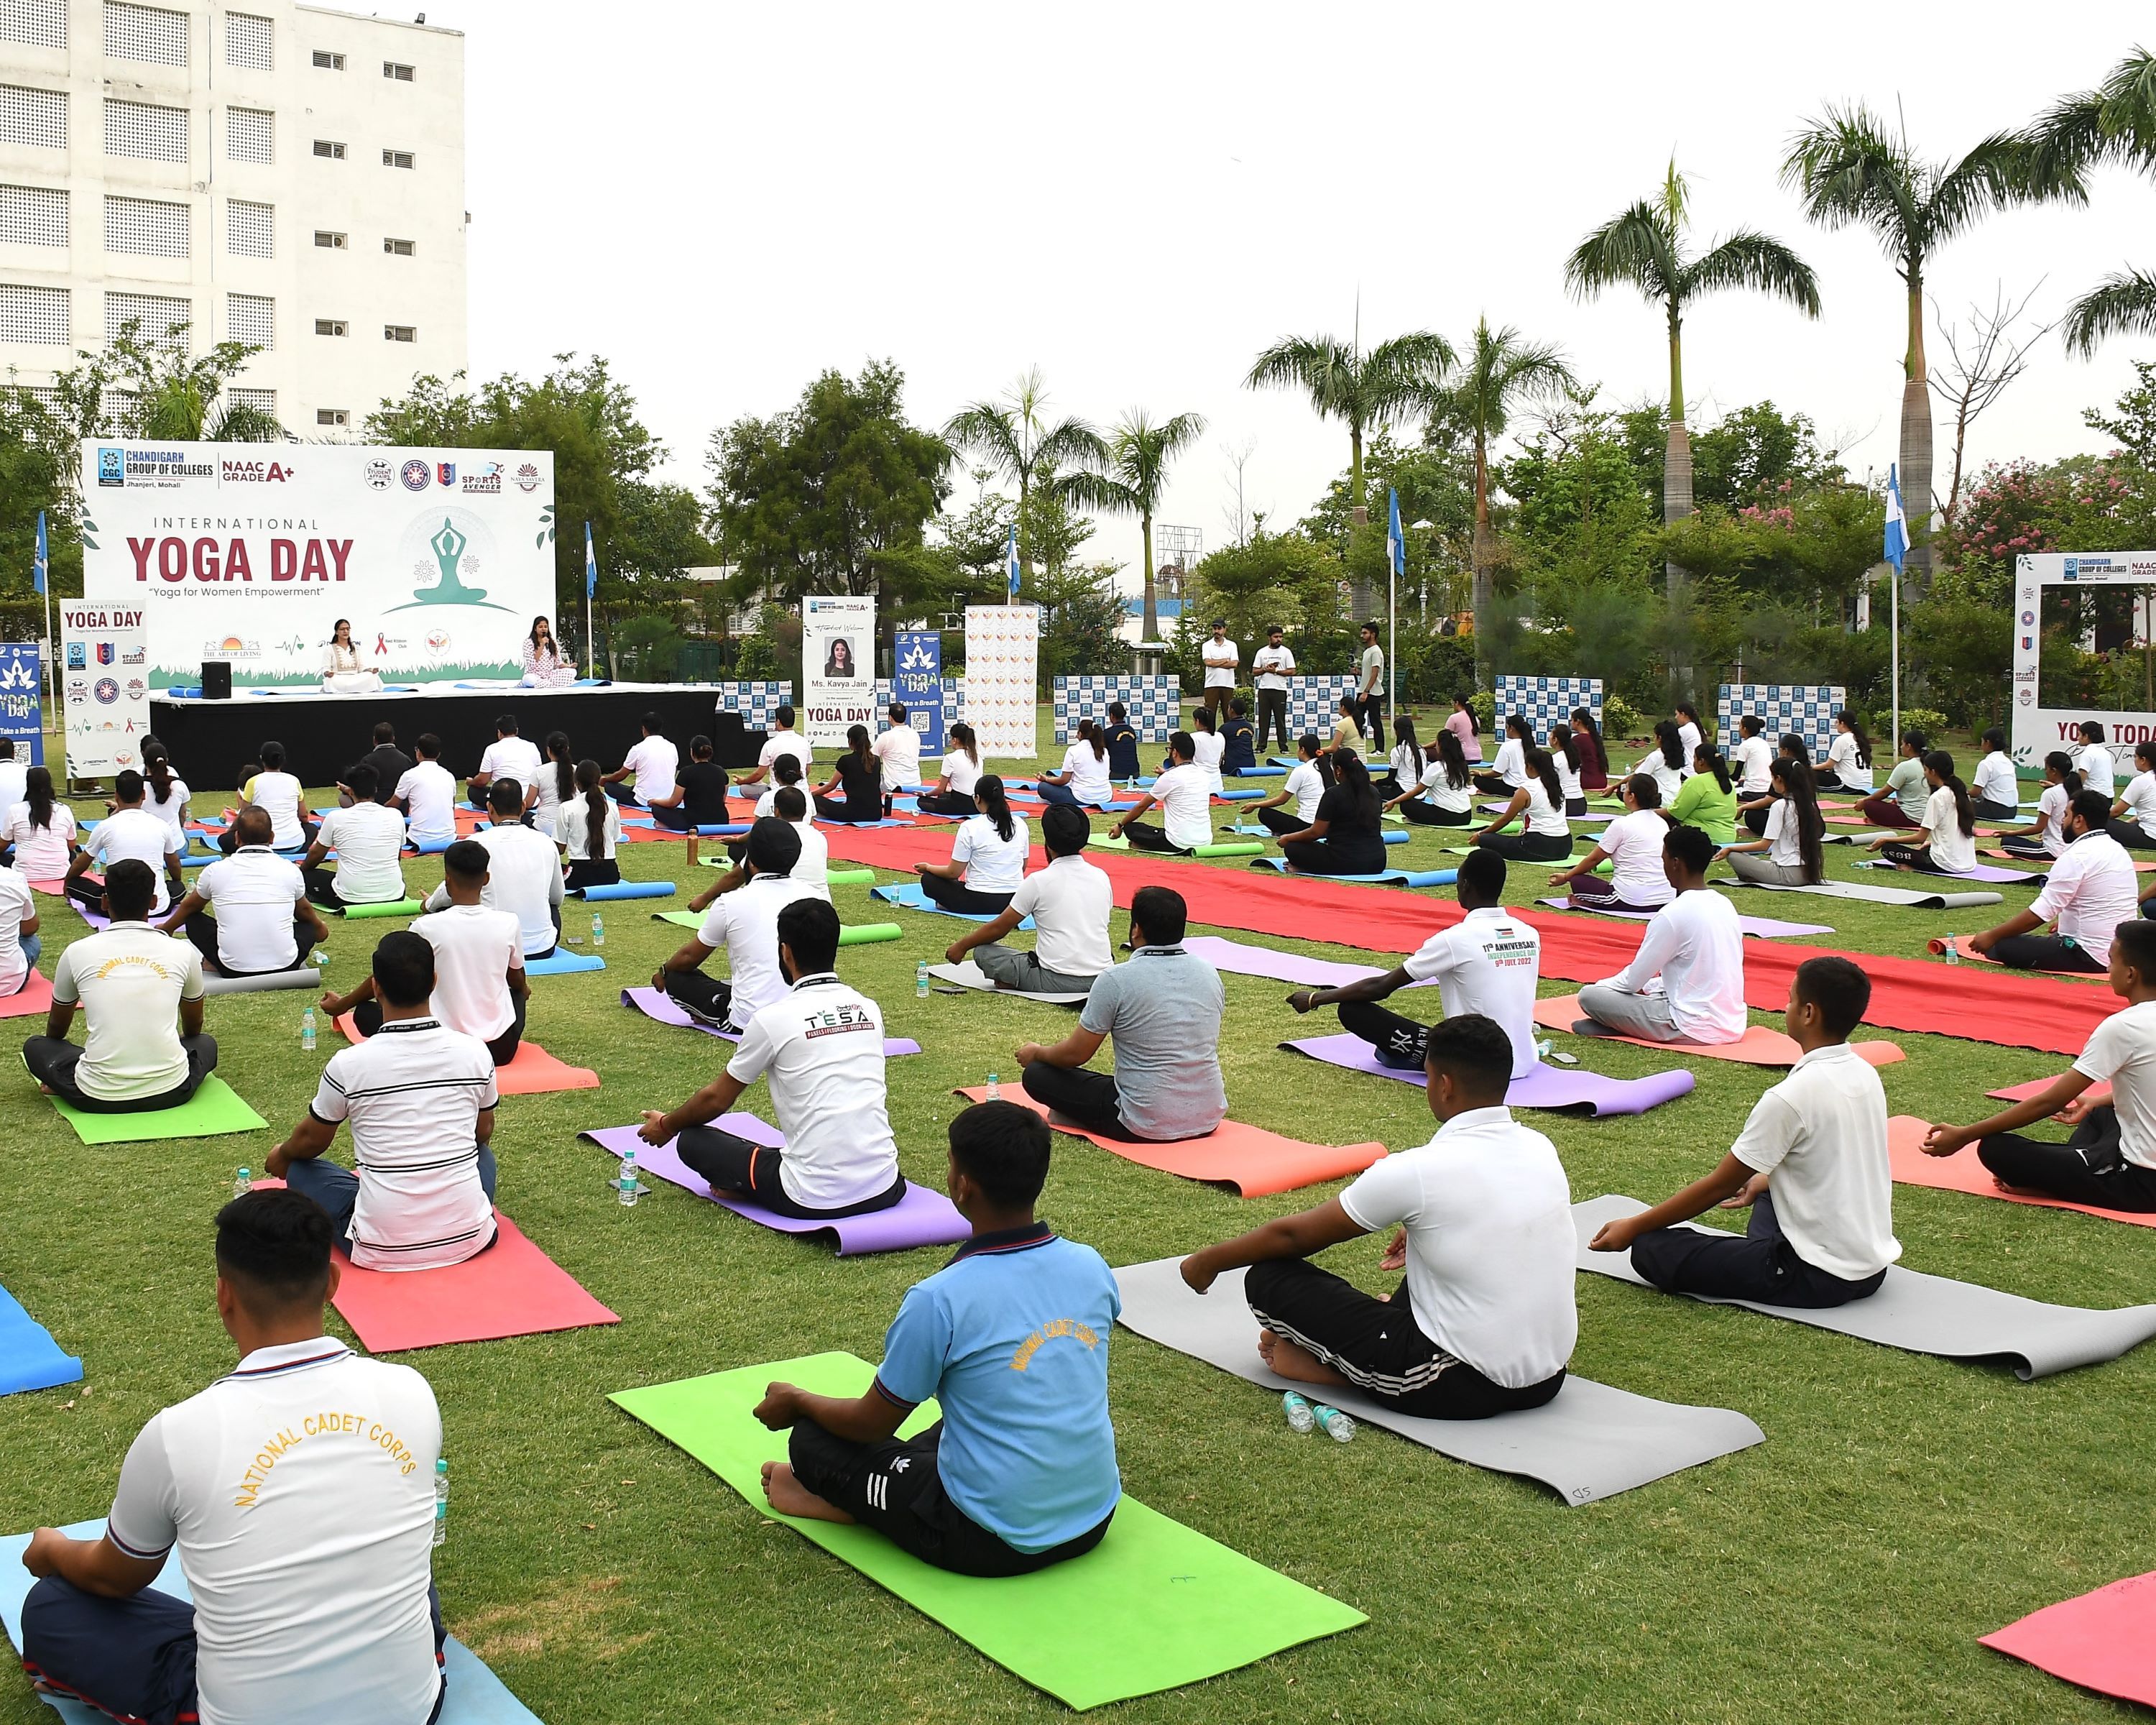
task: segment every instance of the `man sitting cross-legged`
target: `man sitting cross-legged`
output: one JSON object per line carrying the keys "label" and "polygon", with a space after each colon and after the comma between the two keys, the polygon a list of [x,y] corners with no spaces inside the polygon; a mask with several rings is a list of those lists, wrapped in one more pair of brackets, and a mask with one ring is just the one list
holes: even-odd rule
{"label": "man sitting cross-legged", "polygon": [[1742,921],[1728,899],[1707,887],[1706,871],[1717,848],[1703,829],[1676,824],[1664,839],[1664,865],[1676,896],[1648,922],[1633,962],[1616,975],[1581,989],[1577,1004],[1590,1032],[1601,1031],[1665,1043],[1727,1044],[1742,1040],[1748,1026],[1744,999]]}
{"label": "man sitting cross-legged", "polygon": [[65,896],[77,906],[98,909],[103,889],[87,877],[93,863],[106,870],[115,862],[132,857],[150,866],[158,882],[151,915],[162,916],[186,889],[181,860],[186,841],[175,842],[172,829],[145,807],[145,781],[140,773],[130,768],[116,775],[114,808],[87,836],[70,861],[64,881]]}
{"label": "man sitting cross-legged", "polygon": [[[487,851],[489,860],[483,903],[510,911],[518,918],[524,957],[535,959],[552,957],[558,943],[561,906],[564,894],[563,872],[554,839],[520,823],[525,799],[524,787],[516,781],[497,778],[487,790],[494,823],[473,839]],[[428,911],[439,911],[450,903],[446,887],[435,889],[424,903]]]}
{"label": "man sitting cross-legged", "polygon": [[[1179,893],[1151,885],[1135,893],[1130,911],[1131,959],[1095,977],[1076,1029],[1055,1045],[1026,1043],[1015,1050],[1028,1096],[1089,1131],[1126,1141],[1167,1142],[1205,1136],[1217,1129],[1227,1110],[1217,1050],[1225,994],[1217,970],[1183,947],[1188,907]],[[1113,1036],[1113,1076],[1082,1070],[1110,1036]]]}
{"label": "man sitting cross-legged", "polygon": [[[474,839],[455,841],[444,855],[446,907],[414,918],[408,931],[424,938],[434,950],[434,973],[432,1012],[446,1028],[483,1041],[496,1066],[510,1064],[516,1055],[526,1020],[529,992],[516,917],[511,912],[487,906],[484,901],[490,860],[487,850]],[[346,994],[325,992],[321,1005],[332,1019],[349,1014],[362,1037],[373,1036],[385,1021],[374,978],[370,975]]]}
{"label": "man sitting cross-legged", "polygon": [[[104,905],[111,925],[70,945],[56,961],[45,1035],[28,1037],[21,1050],[24,1065],[45,1090],[84,1111],[110,1113],[148,1111],[176,1106],[188,1100],[218,1063],[217,1043],[203,1032],[204,983],[200,955],[192,945],[157,931],[146,921],[157,880],[146,863],[126,858],[106,872]],[[78,1006],[86,1019],[85,1044],[80,1048],[65,1040]]]}
{"label": "man sitting cross-legged", "polygon": [[[1244,1294],[1261,1328],[1259,1353],[1278,1376],[1319,1386],[1351,1385],[1406,1414],[1430,1419],[1478,1419],[1548,1404],[1561,1389],[1578,1331],[1574,1293],[1575,1238],[1566,1174],[1548,1137],[1514,1121],[1504,1103],[1512,1068],[1510,1038],[1483,1016],[1463,1014],[1432,1027],[1426,1038],[1427,1100],[1440,1129],[1425,1145],[1385,1157],[1325,1204],[1193,1255],[1181,1266],[1185,1282],[1202,1295],[1224,1271],[1248,1266]],[[1399,1229],[1379,1268],[1405,1269],[1405,1281],[1389,1296],[1373,1296],[1306,1260],[1325,1248],[1397,1224]]]}
{"label": "man sitting cross-legged", "polygon": [[[788,822],[767,816],[752,825],[742,866],[692,901],[689,908],[706,913],[696,932],[654,975],[652,985],[680,1004],[691,1017],[726,1030],[743,1029],[762,1009],[784,997],[787,985],[779,968],[778,919],[782,911],[798,900],[819,897],[814,889],[790,877],[801,854],[800,839]],[[726,981],[710,978],[700,967],[721,947],[728,955],[730,977]],[[742,884],[727,886],[737,875]]]}
{"label": "man sitting cross-legged", "polygon": [[[1596,1251],[1632,1251],[1632,1266],[1649,1283],[1669,1291],[1805,1308],[1835,1307],[1875,1293],[1902,1250],[1892,1230],[1892,1178],[1887,1149],[1886,1098],[1877,1072],[1847,1045],[1867,1005],[1871,986],[1861,968],[1835,955],[1807,959],[1795,972],[1786,1017],[1787,1031],[1804,1051],[1789,1075],[1754,1103],[1743,1132],[1716,1170],[1647,1211],[1604,1224],[1590,1244]],[[1748,1233],[1702,1232],[1678,1225],[1717,1205],[1753,1208]]]}
{"label": "man sitting cross-legged", "polygon": [[[2156,1212],[2156,922],[2130,921],[2118,924],[2108,947],[2108,984],[2127,1004],[2097,1026],[2074,1065],[2040,1094],[1971,1126],[1933,1125],[1922,1147],[1931,1156],[1948,1156],[1975,1142],[1980,1161],[2007,1191],[2127,1212]],[[2051,1117],[2075,1129],[2064,1144],[2022,1137],[2019,1129]],[[2092,1101],[2084,1092],[2103,1082],[2112,1088],[2108,1101]]]}
{"label": "man sitting cross-legged", "polygon": [[[1206,770],[1194,764],[1195,745],[1190,734],[1178,729],[1168,738],[1168,765],[1132,809],[1122,814],[1111,828],[1109,836],[1122,838],[1138,849],[1158,851],[1190,851],[1212,842],[1210,809],[1212,780]],[[1164,827],[1157,828],[1137,819],[1158,803],[1163,810]]]}
{"label": "man sitting cross-legged", "polygon": [[[401,930],[385,935],[374,951],[370,975],[382,1019],[376,1034],[331,1055],[306,1116],[266,1158],[265,1171],[316,1199],[332,1219],[339,1245],[360,1268],[402,1271],[435,1268],[462,1262],[494,1244],[495,1158],[490,1145],[497,1096],[495,1061],[481,1041],[445,1027],[429,1008],[436,979],[434,947],[420,935]],[[352,1127],[355,1173],[321,1158],[344,1120]]]}
{"label": "man sitting cross-legged", "polygon": [[[216,1312],[240,1354],[238,1368],[194,1396],[152,1415],[127,1452],[104,1536],[80,1541],[41,1527],[23,1556],[34,1576],[22,1614],[23,1664],[39,1686],[122,1720],[282,1725],[321,1717],[420,1723],[441,1707],[444,1630],[431,1578],[435,1467],[441,1447],[440,1415],[428,1382],[410,1367],[362,1358],[326,1335],[323,1306],[336,1284],[330,1221],[310,1198],[268,1189],[233,1200],[216,1216]],[[192,1604],[151,1587],[175,1545]]]}
{"label": "man sitting cross-legged", "polygon": [[[946,949],[946,962],[957,965],[970,954],[978,968],[1000,988],[1033,993],[1084,993],[1114,962],[1108,933],[1113,886],[1106,875],[1082,855],[1091,829],[1088,817],[1077,807],[1055,803],[1043,812],[1040,829],[1051,860],[1045,868],[1024,876],[1007,907],[990,923],[960,937]],[[1009,949],[999,943],[1030,916],[1036,925],[1036,942],[1033,952]]]}
{"label": "man sitting cross-legged", "polygon": [[[1108,1342],[1121,1306],[1113,1276],[1093,1249],[1057,1237],[1034,1214],[1050,1163],[1050,1131],[1029,1109],[1000,1101],[967,1107],[950,1123],[948,1193],[974,1231],[948,1266],[908,1290],[886,1336],[883,1360],[870,1389],[853,1400],[823,1396],[773,1382],[755,1414],[769,1429],[792,1429],[788,1462],[764,1465],[763,1484],[773,1508],[785,1515],[865,1525],[928,1564],[967,1575],[999,1579],[1036,1571],[1090,1552],[1106,1534],[1121,1494],[1107,1394]],[[942,1410],[940,1422],[909,1440],[893,1436],[914,1408],[933,1397]]]}
{"label": "man sitting cross-legged", "polygon": [[1342,1028],[1372,1046],[1380,1064],[1399,1070],[1420,1071],[1424,1066],[1426,1027],[1376,1004],[1415,981],[1437,979],[1445,1019],[1476,1014],[1494,1021],[1506,1033],[1512,1050],[1509,1079],[1522,1078],[1537,1065],[1534,1012],[1541,947],[1538,932],[1517,918],[1501,904],[1507,865],[1496,852],[1477,848],[1463,859],[1457,874],[1455,893],[1466,915],[1458,923],[1430,937],[1419,949],[1389,973],[1331,988],[1297,990],[1287,1000],[1298,1014],[1336,1004]]}
{"label": "man sitting cross-legged", "polygon": [[[2066,842],[2032,905],[1991,929],[1968,937],[1965,949],[2008,967],[2099,973],[2106,970],[2116,928],[2138,915],[2138,879],[2132,856],[2110,832],[2110,806],[2102,792],[2085,789],[2070,798],[2060,822]],[[2056,926],[2049,936],[2033,932],[2048,922]]]}
{"label": "man sitting cross-legged", "polygon": [[166,934],[182,930],[203,957],[224,975],[238,977],[275,973],[296,969],[316,942],[328,938],[327,925],[305,895],[305,879],[299,865],[273,851],[271,816],[260,808],[241,810],[233,829],[237,845],[230,855],[200,870],[192,886],[159,927]]}
{"label": "man sitting cross-legged", "polygon": [[[346,778],[355,801],[329,812],[322,819],[300,865],[309,901],[325,908],[341,910],[346,906],[396,902],[406,897],[399,860],[408,836],[405,818],[397,810],[377,801],[378,781],[373,766],[362,761],[351,769]],[[334,873],[321,866],[334,850],[338,865]]]}
{"label": "man sitting cross-legged", "polygon": [[[777,916],[778,964],[789,990],[754,1014],[744,1030],[740,1047],[721,1074],[685,1103],[669,1111],[644,1111],[639,1136],[654,1147],[677,1138],[680,1158],[715,1189],[788,1217],[845,1217],[891,1208],[906,1195],[888,1116],[882,1016],[875,1003],[841,981],[835,971],[840,926],[836,911],[824,898],[802,896],[784,905]],[[712,1125],[759,1076],[767,1076],[785,1143],[783,1152],[750,1142]]]}

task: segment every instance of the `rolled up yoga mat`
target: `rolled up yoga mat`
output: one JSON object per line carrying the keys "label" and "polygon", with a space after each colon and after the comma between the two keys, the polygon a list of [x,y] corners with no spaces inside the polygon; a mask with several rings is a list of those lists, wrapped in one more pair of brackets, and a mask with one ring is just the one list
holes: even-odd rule
{"label": "rolled up yoga mat", "polygon": [[321,972],[311,966],[304,966],[291,970],[259,975],[239,976],[205,973],[204,993],[219,995],[254,992],[311,988],[321,986]]}
{"label": "rolled up yoga mat", "polygon": [[828,885],[873,885],[876,874],[872,868],[827,870],[825,880]]}
{"label": "rolled up yoga mat", "polygon": [[1200,858],[1216,858],[1262,855],[1265,848],[1262,842],[1255,840],[1232,840],[1212,843],[1194,847],[1190,854]]}
{"label": "rolled up yoga mat", "polygon": [[676,890],[675,883],[664,881],[621,881],[573,890],[573,895],[590,901],[673,896]]}
{"label": "rolled up yoga mat", "polygon": [[403,898],[396,901],[344,906],[341,913],[348,919],[358,919],[399,916],[416,916],[423,912],[424,907],[422,901]]}
{"label": "rolled up yoga mat", "polygon": [[842,926],[839,939],[840,947],[900,940],[903,932],[899,925],[893,922]]}

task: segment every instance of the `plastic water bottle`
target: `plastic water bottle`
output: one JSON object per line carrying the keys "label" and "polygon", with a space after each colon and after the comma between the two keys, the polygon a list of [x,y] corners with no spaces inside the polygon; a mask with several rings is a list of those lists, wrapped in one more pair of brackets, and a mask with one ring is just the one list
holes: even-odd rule
{"label": "plastic water bottle", "polygon": [[1957,965],[1961,962],[1957,946],[1957,937],[1950,932],[1944,938],[1943,956],[1947,963],[1950,965]]}
{"label": "plastic water bottle", "polygon": [[251,1193],[253,1187],[251,1170],[247,1165],[242,1165],[238,1169],[234,1181],[233,1194],[234,1199],[243,1198]]}
{"label": "plastic water bottle", "polygon": [[592,920],[592,945],[595,947],[603,947],[606,942],[602,914],[594,911]]}
{"label": "plastic water bottle", "polygon": [[988,1075],[984,1101],[997,1101],[1002,1099],[998,1074],[992,1072]]}
{"label": "plastic water bottle", "polygon": [[632,1147],[621,1159],[618,1183],[618,1197],[619,1204],[625,1207],[634,1207],[637,1202],[639,1184],[636,1151]]}
{"label": "plastic water bottle", "polygon": [[1553,1041],[1547,1037],[1538,1040],[1535,1045],[1536,1055],[1538,1060],[1546,1062],[1550,1060],[1553,1050]]}
{"label": "plastic water bottle", "polygon": [[1291,1430],[1299,1434],[1308,1434],[1316,1428],[1316,1417],[1312,1404],[1298,1393],[1290,1391],[1283,1394],[1282,1404],[1286,1422]]}
{"label": "plastic water bottle", "polygon": [[449,1496],[447,1457],[439,1457],[437,1461],[434,1482],[435,1502],[432,1543],[436,1548],[445,1545]]}
{"label": "plastic water bottle", "polygon": [[1353,1420],[1343,1413],[1327,1405],[1317,1404],[1312,1410],[1315,1423],[1337,1443],[1345,1444],[1353,1440],[1357,1429]]}
{"label": "plastic water bottle", "polygon": [[924,958],[917,963],[915,980],[916,994],[917,999],[926,999],[931,993],[931,978],[927,962]]}
{"label": "plastic water bottle", "polygon": [[303,1052],[312,1053],[316,1050],[316,1019],[315,1008],[310,1006],[303,1011],[300,1029],[300,1045]]}

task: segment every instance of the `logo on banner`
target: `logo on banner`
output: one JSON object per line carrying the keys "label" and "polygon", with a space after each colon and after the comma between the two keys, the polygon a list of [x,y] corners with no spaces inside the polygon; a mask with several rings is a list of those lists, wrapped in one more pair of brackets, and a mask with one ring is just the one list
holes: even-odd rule
{"label": "logo on banner", "polygon": [[457,470],[454,463],[444,462],[437,465],[437,475],[440,485],[446,489],[454,486]]}
{"label": "logo on banner", "polygon": [[464,494],[499,494],[501,489],[502,463],[488,462],[479,473],[466,472],[463,476],[460,489]]}
{"label": "logo on banner", "polygon": [[87,662],[87,651],[85,644],[80,641],[69,641],[65,644],[66,665],[70,670],[85,669]]}
{"label": "logo on banner", "polygon": [[516,483],[520,490],[528,494],[535,490],[541,483],[541,475],[535,463],[526,462],[519,465],[514,476]]}
{"label": "logo on banner", "polygon": [[295,470],[274,459],[265,464],[260,461],[226,459],[220,463],[220,479],[223,483],[271,482],[282,483],[293,476]]}
{"label": "logo on banner", "polygon": [[426,638],[426,644],[430,651],[438,654],[446,651],[451,644],[452,638],[447,631],[437,629],[430,631]]}
{"label": "logo on banner", "polygon": [[33,658],[27,658],[20,655],[10,655],[0,665],[0,689],[34,689],[38,682]]}
{"label": "logo on banner", "polygon": [[430,481],[430,468],[425,461],[415,458],[404,463],[400,473],[402,482],[407,489],[416,492],[426,490]]}
{"label": "logo on banner", "polygon": [[100,678],[94,685],[93,693],[95,700],[100,704],[110,706],[119,701],[121,691],[119,683],[114,678]]}
{"label": "logo on banner", "polygon": [[109,641],[100,641],[95,644],[95,655],[97,663],[102,665],[110,665],[116,657],[115,644]]}
{"label": "logo on banner", "polygon": [[100,487],[119,487],[125,485],[125,465],[124,452],[119,448],[101,446],[98,451],[98,482]]}
{"label": "logo on banner", "polygon": [[391,463],[386,459],[378,458],[367,460],[363,468],[363,479],[368,488],[377,492],[386,491],[393,482],[394,470]]}

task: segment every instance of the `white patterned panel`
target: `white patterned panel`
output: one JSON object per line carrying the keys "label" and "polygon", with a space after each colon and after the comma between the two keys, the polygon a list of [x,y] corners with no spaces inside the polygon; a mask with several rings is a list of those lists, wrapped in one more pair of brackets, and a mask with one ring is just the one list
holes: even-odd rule
{"label": "white patterned panel", "polygon": [[1502,738],[1505,720],[1516,711],[1527,715],[1537,742],[1541,743],[1557,724],[1568,720],[1573,711],[1584,706],[1594,713],[1599,728],[1603,708],[1603,684],[1600,679],[1573,677],[1502,675],[1496,679],[1493,727]]}
{"label": "white patterned panel", "polygon": [[1029,757],[1036,753],[1038,653],[1040,611],[1034,605],[969,605],[965,611],[964,653],[968,681],[967,722],[973,727],[981,752],[1001,758]]}
{"label": "white patterned panel", "polygon": [[1834,715],[1847,704],[1845,688],[1835,685],[1722,685],[1718,691],[1716,711],[1717,732],[1726,751],[1736,736],[1737,720],[1748,713],[1756,713],[1764,721],[1764,736],[1774,742],[1786,732],[1804,737],[1815,762],[1824,759],[1832,742]]}

